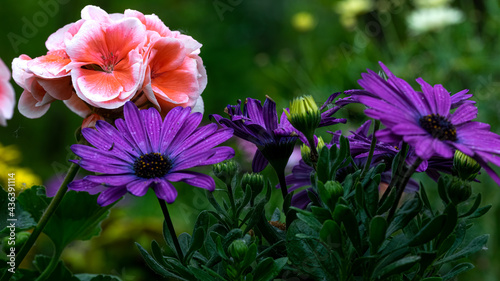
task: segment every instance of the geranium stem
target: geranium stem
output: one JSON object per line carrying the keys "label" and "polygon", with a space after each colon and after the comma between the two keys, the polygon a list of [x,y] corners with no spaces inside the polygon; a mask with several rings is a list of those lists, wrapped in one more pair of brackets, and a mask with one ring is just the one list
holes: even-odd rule
{"label": "geranium stem", "polygon": [[[50,203],[31,234],[26,242],[22,247],[19,252],[16,256],[16,263],[14,271],[18,268],[27,254],[34,244],[38,237],[41,233],[51,217],[54,213],[65,195],[68,188],[68,184],[73,180],[77,173],[79,168],[79,165],[75,163],[72,163],[57,193]],[[3,281],[9,280],[12,275],[12,272],[7,271],[0,280]]]}
{"label": "geranium stem", "polygon": [[36,280],[37,281],[43,281],[47,279],[52,273],[56,267],[59,261],[59,259],[62,253],[62,251],[58,249],[56,249],[54,254],[49,264],[42,273]]}
{"label": "geranium stem", "polygon": [[375,120],[373,130],[372,137],[369,154],[366,162],[362,172],[362,177],[364,177],[370,168],[374,152],[376,145],[377,140],[375,134],[378,130],[380,125],[380,121],[379,120]]}
{"label": "geranium stem", "polygon": [[165,220],[166,223],[174,244],[175,249],[176,247],[177,254],[182,264],[183,262],[184,257],[173,225],[173,224],[169,214],[168,208],[164,200],[158,198],[159,203],[163,213]]}
{"label": "geranium stem", "polygon": [[401,181],[401,183],[398,187],[396,198],[395,202],[394,202],[392,207],[389,212],[387,220],[389,222],[391,221],[394,215],[406,186],[409,181],[409,180],[415,171],[422,162],[423,161],[419,156],[412,165],[406,172],[404,176]]}

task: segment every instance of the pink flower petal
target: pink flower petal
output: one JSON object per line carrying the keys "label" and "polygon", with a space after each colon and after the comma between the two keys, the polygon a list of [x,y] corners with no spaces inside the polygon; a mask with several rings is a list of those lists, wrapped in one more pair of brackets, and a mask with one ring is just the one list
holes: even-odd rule
{"label": "pink flower petal", "polygon": [[32,119],[41,117],[42,116],[47,112],[50,106],[50,103],[42,106],[37,106],[35,105],[39,102],[37,100],[33,98],[32,94],[26,90],[25,89],[19,100],[18,108],[21,114],[27,117]]}

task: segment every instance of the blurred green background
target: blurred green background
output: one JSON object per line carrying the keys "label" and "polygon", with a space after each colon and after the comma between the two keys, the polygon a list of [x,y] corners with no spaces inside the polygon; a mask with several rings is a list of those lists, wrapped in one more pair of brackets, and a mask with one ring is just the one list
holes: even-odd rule
{"label": "blurred green background", "polygon": [[[500,103],[500,6],[498,0],[455,1],[439,0],[356,0],[342,1],[310,0],[306,1],[262,0],[157,0],[139,1],[121,0],[99,1],[70,0],[2,1],[0,12],[0,56],[8,66],[17,55],[26,54],[33,58],[46,53],[44,42],[48,36],[64,25],[79,19],[81,8],[90,4],[99,6],[110,13],[121,13],[126,9],[134,9],[147,14],[156,14],[173,30],[180,30],[202,43],[201,55],[208,73],[208,85],[203,94],[206,122],[210,113],[222,114],[225,106],[247,97],[262,99],[269,94],[278,104],[278,108],[287,107],[289,99],[302,94],[312,94],[319,104],[334,92],[355,88],[361,72],[368,68],[379,71],[377,61],[383,61],[395,74],[416,86],[414,79],[420,76],[432,84],[443,84],[452,94],[467,87],[473,94],[479,110],[479,121],[491,124],[493,132],[500,133],[499,113]],[[105,273],[119,275],[125,280],[151,280],[156,278],[143,263],[132,241],[148,245],[152,239],[160,240],[162,217],[153,195],[142,198],[127,198],[114,207],[110,218],[104,223],[102,236],[87,242],[77,243],[65,250],[64,259],[73,272]],[[0,127],[0,178],[14,167],[28,181],[47,183],[55,174],[64,172],[71,156],[69,147],[74,141],[74,132],[82,120],[65,107],[62,102],[54,102],[48,113],[41,118],[30,120],[16,112],[6,128]],[[490,212],[472,227],[476,233],[491,233],[488,249],[472,257],[475,268],[457,280],[500,280],[500,246],[500,188],[484,174],[474,191],[482,193],[486,204],[494,204]],[[188,231],[197,211],[209,207],[202,191],[191,187],[178,186],[180,193],[178,201],[170,207],[178,232]],[[352,121],[343,128],[345,133],[364,120],[361,106],[351,106],[337,114]],[[21,95],[22,89],[15,85],[17,97]],[[244,154],[239,154],[238,158],[244,160]],[[38,251],[52,251],[41,247]],[[247,162],[242,169],[250,167]]]}

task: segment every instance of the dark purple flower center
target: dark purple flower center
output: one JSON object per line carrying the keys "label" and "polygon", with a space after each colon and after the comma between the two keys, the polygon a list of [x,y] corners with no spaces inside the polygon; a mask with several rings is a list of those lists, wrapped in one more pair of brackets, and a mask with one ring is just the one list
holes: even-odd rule
{"label": "dark purple flower center", "polygon": [[135,160],[134,165],[134,169],[135,173],[138,177],[150,179],[148,178],[159,178],[165,176],[169,171],[172,167],[170,160],[161,153],[149,153],[141,156]]}
{"label": "dark purple flower center", "polygon": [[457,139],[456,133],[456,129],[452,123],[445,117],[438,114],[430,114],[420,118],[419,121],[420,126],[435,138],[437,138],[442,141],[448,140],[451,141],[456,141]]}

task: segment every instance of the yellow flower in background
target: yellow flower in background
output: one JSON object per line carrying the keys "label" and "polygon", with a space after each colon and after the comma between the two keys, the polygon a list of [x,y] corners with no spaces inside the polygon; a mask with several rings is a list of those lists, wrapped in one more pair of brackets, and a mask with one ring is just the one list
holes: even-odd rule
{"label": "yellow flower in background", "polygon": [[348,28],[352,28],[357,22],[356,17],[359,15],[370,12],[373,8],[373,4],[371,0],[345,0],[339,2],[334,5],[334,9],[340,16],[340,20],[342,25]]}
{"label": "yellow flower in background", "polygon": [[[21,160],[21,154],[15,145],[4,146],[0,143],[0,184],[5,190],[9,190],[8,189],[9,178],[13,178],[15,179],[15,192],[17,196],[20,192],[25,189],[30,188],[34,185],[41,185],[42,181],[40,177],[34,173],[31,169],[27,168],[19,167],[17,165]],[[13,173],[15,173],[13,177],[8,176]]]}
{"label": "yellow flower in background", "polygon": [[315,27],[316,23],[314,16],[311,13],[307,12],[300,12],[295,14],[292,18],[292,26],[296,29],[301,32],[306,32],[311,30]]}

